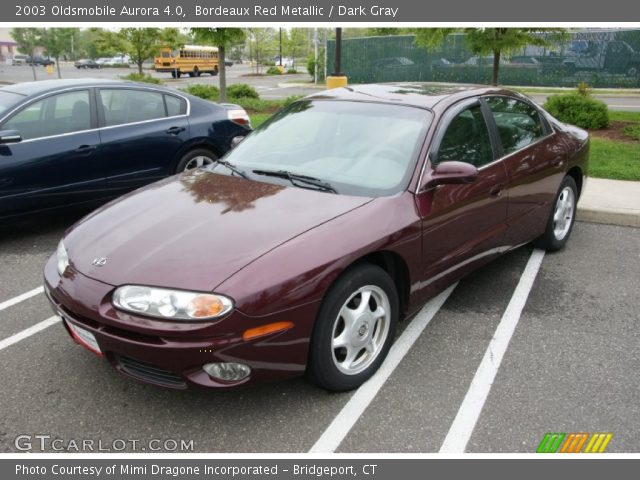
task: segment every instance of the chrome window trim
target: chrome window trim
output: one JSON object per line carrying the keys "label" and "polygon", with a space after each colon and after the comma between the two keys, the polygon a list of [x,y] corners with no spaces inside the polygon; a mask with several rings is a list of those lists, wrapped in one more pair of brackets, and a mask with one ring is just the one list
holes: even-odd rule
{"label": "chrome window trim", "polygon": [[[188,98],[178,93],[168,92],[144,86],[142,87],[125,85],[121,86],[119,84],[116,88],[122,89],[145,90],[178,97],[186,101],[187,109],[185,114],[170,116],[154,119],[115,125],[111,126],[106,126],[60,134],[23,140],[11,145],[17,145],[38,140],[43,140],[66,136],[93,131],[97,131],[125,126],[141,124],[163,120],[186,117],[190,116],[191,108],[191,103]],[[87,86],[80,86],[76,87],[71,87],[59,90],[46,92],[23,103],[15,107],[0,119],[0,124],[4,123],[12,114],[29,106],[45,97],[68,92],[84,90],[90,91],[91,88],[97,88],[114,89],[113,87]]]}
{"label": "chrome window trim", "polygon": [[98,90],[97,95],[101,95],[99,90],[113,90],[117,89],[140,90],[150,91],[156,93],[171,95],[182,99],[186,101],[187,107],[186,113],[182,114],[151,119],[114,125],[104,126],[98,127],[99,130],[116,128],[122,126],[135,125],[164,120],[175,118],[187,117],[190,115],[191,107],[191,103],[188,98],[180,94],[156,89],[147,87],[138,87],[136,86],[132,87],[128,85],[119,86],[114,88],[110,86],[105,87],[101,86],[94,87]]}

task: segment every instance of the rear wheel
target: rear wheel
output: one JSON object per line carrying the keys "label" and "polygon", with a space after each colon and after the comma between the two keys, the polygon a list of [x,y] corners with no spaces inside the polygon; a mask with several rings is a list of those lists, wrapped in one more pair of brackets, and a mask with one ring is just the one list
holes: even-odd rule
{"label": "rear wheel", "polygon": [[333,391],[344,391],[357,388],[376,372],[384,360],[394,339],[399,313],[398,295],[394,283],[387,273],[379,267],[366,264],[354,268],[343,275],[332,287],[323,302],[315,325],[311,341],[308,373],[314,382],[325,389]]}
{"label": "rear wheel", "polygon": [[575,220],[578,195],[575,181],[571,176],[566,176],[563,181],[556,196],[554,206],[550,214],[547,224],[545,232],[538,240],[538,246],[549,251],[555,251],[564,247],[571,233]]}
{"label": "rear wheel", "polygon": [[214,153],[209,150],[200,148],[192,150],[185,154],[180,160],[176,169],[176,174],[184,171],[191,170],[215,163],[218,158]]}

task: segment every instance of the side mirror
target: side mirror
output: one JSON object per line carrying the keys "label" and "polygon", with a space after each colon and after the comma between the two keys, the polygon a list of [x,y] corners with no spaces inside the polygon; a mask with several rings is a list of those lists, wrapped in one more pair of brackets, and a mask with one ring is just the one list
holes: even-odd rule
{"label": "side mirror", "polygon": [[5,144],[21,142],[22,138],[19,132],[14,130],[2,130],[0,133],[0,144]]}
{"label": "side mirror", "polygon": [[231,148],[233,149],[245,139],[245,136],[235,136],[231,141]]}
{"label": "side mirror", "polygon": [[478,178],[479,172],[477,168],[469,163],[457,161],[447,161],[439,164],[426,176],[422,186],[422,190],[445,184],[463,184],[472,183]]}

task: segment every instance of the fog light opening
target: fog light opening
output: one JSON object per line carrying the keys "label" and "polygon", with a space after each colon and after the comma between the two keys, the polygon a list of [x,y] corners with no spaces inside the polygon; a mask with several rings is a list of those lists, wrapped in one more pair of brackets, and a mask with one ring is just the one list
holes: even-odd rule
{"label": "fog light opening", "polygon": [[249,376],[251,372],[251,368],[244,364],[229,362],[221,362],[219,363],[211,363],[203,365],[203,370],[212,378],[225,381],[239,381],[244,379]]}

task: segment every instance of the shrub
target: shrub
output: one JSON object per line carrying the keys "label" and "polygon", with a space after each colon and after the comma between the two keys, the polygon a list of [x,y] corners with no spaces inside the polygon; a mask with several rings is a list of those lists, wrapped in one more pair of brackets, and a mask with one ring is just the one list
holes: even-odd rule
{"label": "shrub", "polygon": [[228,97],[233,98],[248,98],[259,99],[259,94],[254,88],[249,85],[245,84],[234,84],[227,87],[227,93]]}
{"label": "shrub", "polygon": [[282,107],[287,106],[296,101],[304,97],[301,95],[293,95],[286,97],[282,102]]}
{"label": "shrub", "polygon": [[181,90],[187,93],[207,100],[216,101],[219,99],[219,89],[215,86],[211,85],[197,84],[192,84]]}
{"label": "shrub", "polygon": [[272,66],[268,68],[269,69],[265,72],[269,75],[280,75],[282,74],[281,70],[277,67],[276,66]]}
{"label": "shrub", "polygon": [[621,131],[625,135],[633,139],[633,140],[640,141],[640,124],[638,123],[633,123],[623,127]]}
{"label": "shrub", "polygon": [[275,61],[265,60],[261,60],[260,63],[262,66],[266,66],[271,67],[269,66],[274,66],[276,65]]}
{"label": "shrub", "polygon": [[287,74],[297,74],[298,72],[295,68],[291,68],[287,70]]}
{"label": "shrub", "polygon": [[121,77],[122,79],[131,81],[147,83],[154,84],[160,84],[162,83],[159,79],[155,78],[148,74],[131,73]]}
{"label": "shrub", "polygon": [[587,129],[599,129],[609,127],[609,120],[608,109],[605,103],[588,95],[583,95],[579,93],[569,93],[550,96],[544,106],[545,109],[560,121],[572,124]]}

